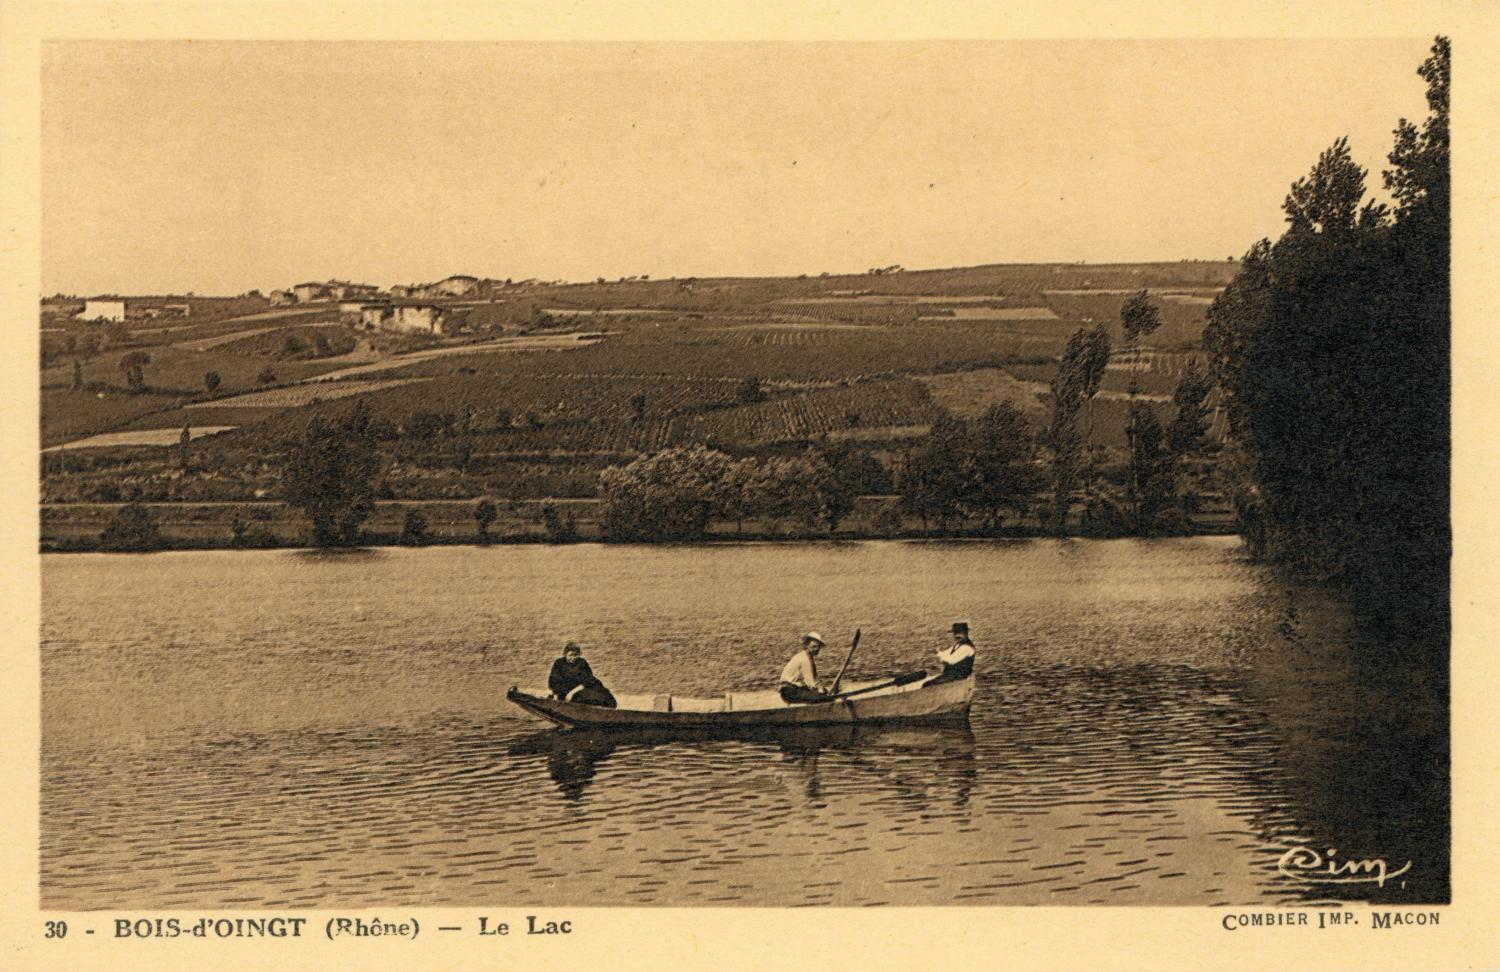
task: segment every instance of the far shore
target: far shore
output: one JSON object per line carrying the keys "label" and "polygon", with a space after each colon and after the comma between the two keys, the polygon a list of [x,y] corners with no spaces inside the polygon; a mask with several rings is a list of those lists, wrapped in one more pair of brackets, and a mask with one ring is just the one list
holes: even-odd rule
{"label": "far shore", "polygon": [[[717,545],[750,542],[833,543],[878,540],[924,541],[1058,538],[1109,539],[1120,535],[1092,533],[1075,520],[1062,533],[1044,528],[1032,518],[1016,518],[998,529],[948,528],[906,517],[893,529],[890,520],[877,524],[869,509],[874,502],[843,521],[837,530],[807,529],[798,524],[714,521],[704,535],[689,539],[621,541],[607,536],[600,523],[601,503],[592,499],[497,501],[499,515],[482,535],[473,517],[474,500],[381,501],[366,524],[359,544],[331,549],[443,546],[498,546],[526,544],[607,543]],[[160,537],[155,542],[132,548],[130,552],[269,549],[314,549],[308,520],[282,503],[265,501],[256,503],[144,503],[158,521]],[[113,552],[121,549],[104,544],[101,535],[106,522],[123,504],[50,504],[42,506],[40,549],[42,553]],[[1222,536],[1236,533],[1232,516],[1221,511],[1192,516],[1192,530],[1173,536]],[[403,534],[404,519],[409,511],[418,511],[425,522],[420,535]],[[236,521],[241,527],[238,541],[235,536]]]}

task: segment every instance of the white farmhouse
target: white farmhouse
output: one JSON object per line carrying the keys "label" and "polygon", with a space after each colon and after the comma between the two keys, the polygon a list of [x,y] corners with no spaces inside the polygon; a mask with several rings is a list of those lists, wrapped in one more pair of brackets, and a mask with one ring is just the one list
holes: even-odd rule
{"label": "white farmhouse", "polygon": [[123,299],[113,298],[91,298],[86,300],[84,308],[77,317],[85,320],[122,321],[126,320],[126,303]]}

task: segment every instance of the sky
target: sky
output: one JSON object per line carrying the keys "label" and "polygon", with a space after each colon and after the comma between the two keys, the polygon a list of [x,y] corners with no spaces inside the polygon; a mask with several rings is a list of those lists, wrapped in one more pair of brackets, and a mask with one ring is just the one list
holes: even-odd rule
{"label": "sky", "polygon": [[911,269],[1009,262],[1222,260],[1281,230],[1285,192],[1335,138],[1346,134],[1375,192],[1397,119],[1425,117],[1424,83],[1415,75],[1432,38],[1142,41],[599,43],[56,41],[44,45],[42,83],[42,292],[233,294],[334,277],[387,286],[460,274],[517,279],[812,274],[899,264]]}

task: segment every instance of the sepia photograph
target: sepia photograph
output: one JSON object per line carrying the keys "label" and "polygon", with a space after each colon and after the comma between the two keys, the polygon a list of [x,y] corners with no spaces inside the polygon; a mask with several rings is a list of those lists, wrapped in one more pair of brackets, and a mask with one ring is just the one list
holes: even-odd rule
{"label": "sepia photograph", "polygon": [[414,909],[467,910],[439,934],[568,936],[589,908],[712,915],[727,909],[932,909],[928,914],[1196,907],[1216,933],[1337,924],[1438,926],[1453,903],[1451,70],[1486,55],[1435,26],[1391,36],[888,40],[433,40],[54,37],[40,41],[37,540],[40,603],[35,892],[40,907],[101,938],[161,938],[198,920],[251,921],[236,938],[332,910],[326,934],[403,936]]}

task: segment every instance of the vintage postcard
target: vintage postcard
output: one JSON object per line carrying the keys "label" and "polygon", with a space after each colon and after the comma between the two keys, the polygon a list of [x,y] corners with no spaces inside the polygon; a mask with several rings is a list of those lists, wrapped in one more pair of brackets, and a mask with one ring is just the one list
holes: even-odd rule
{"label": "vintage postcard", "polygon": [[7,393],[11,796],[2,968],[694,968],[1467,968],[1496,963],[1487,811],[1494,753],[1483,524],[1486,262],[1493,226],[1494,10],[1350,4],[1367,19],[1259,19],[1240,8],[1145,8],[1123,21],[1092,12],[728,11],[388,5],[3,5],[10,389]]}

